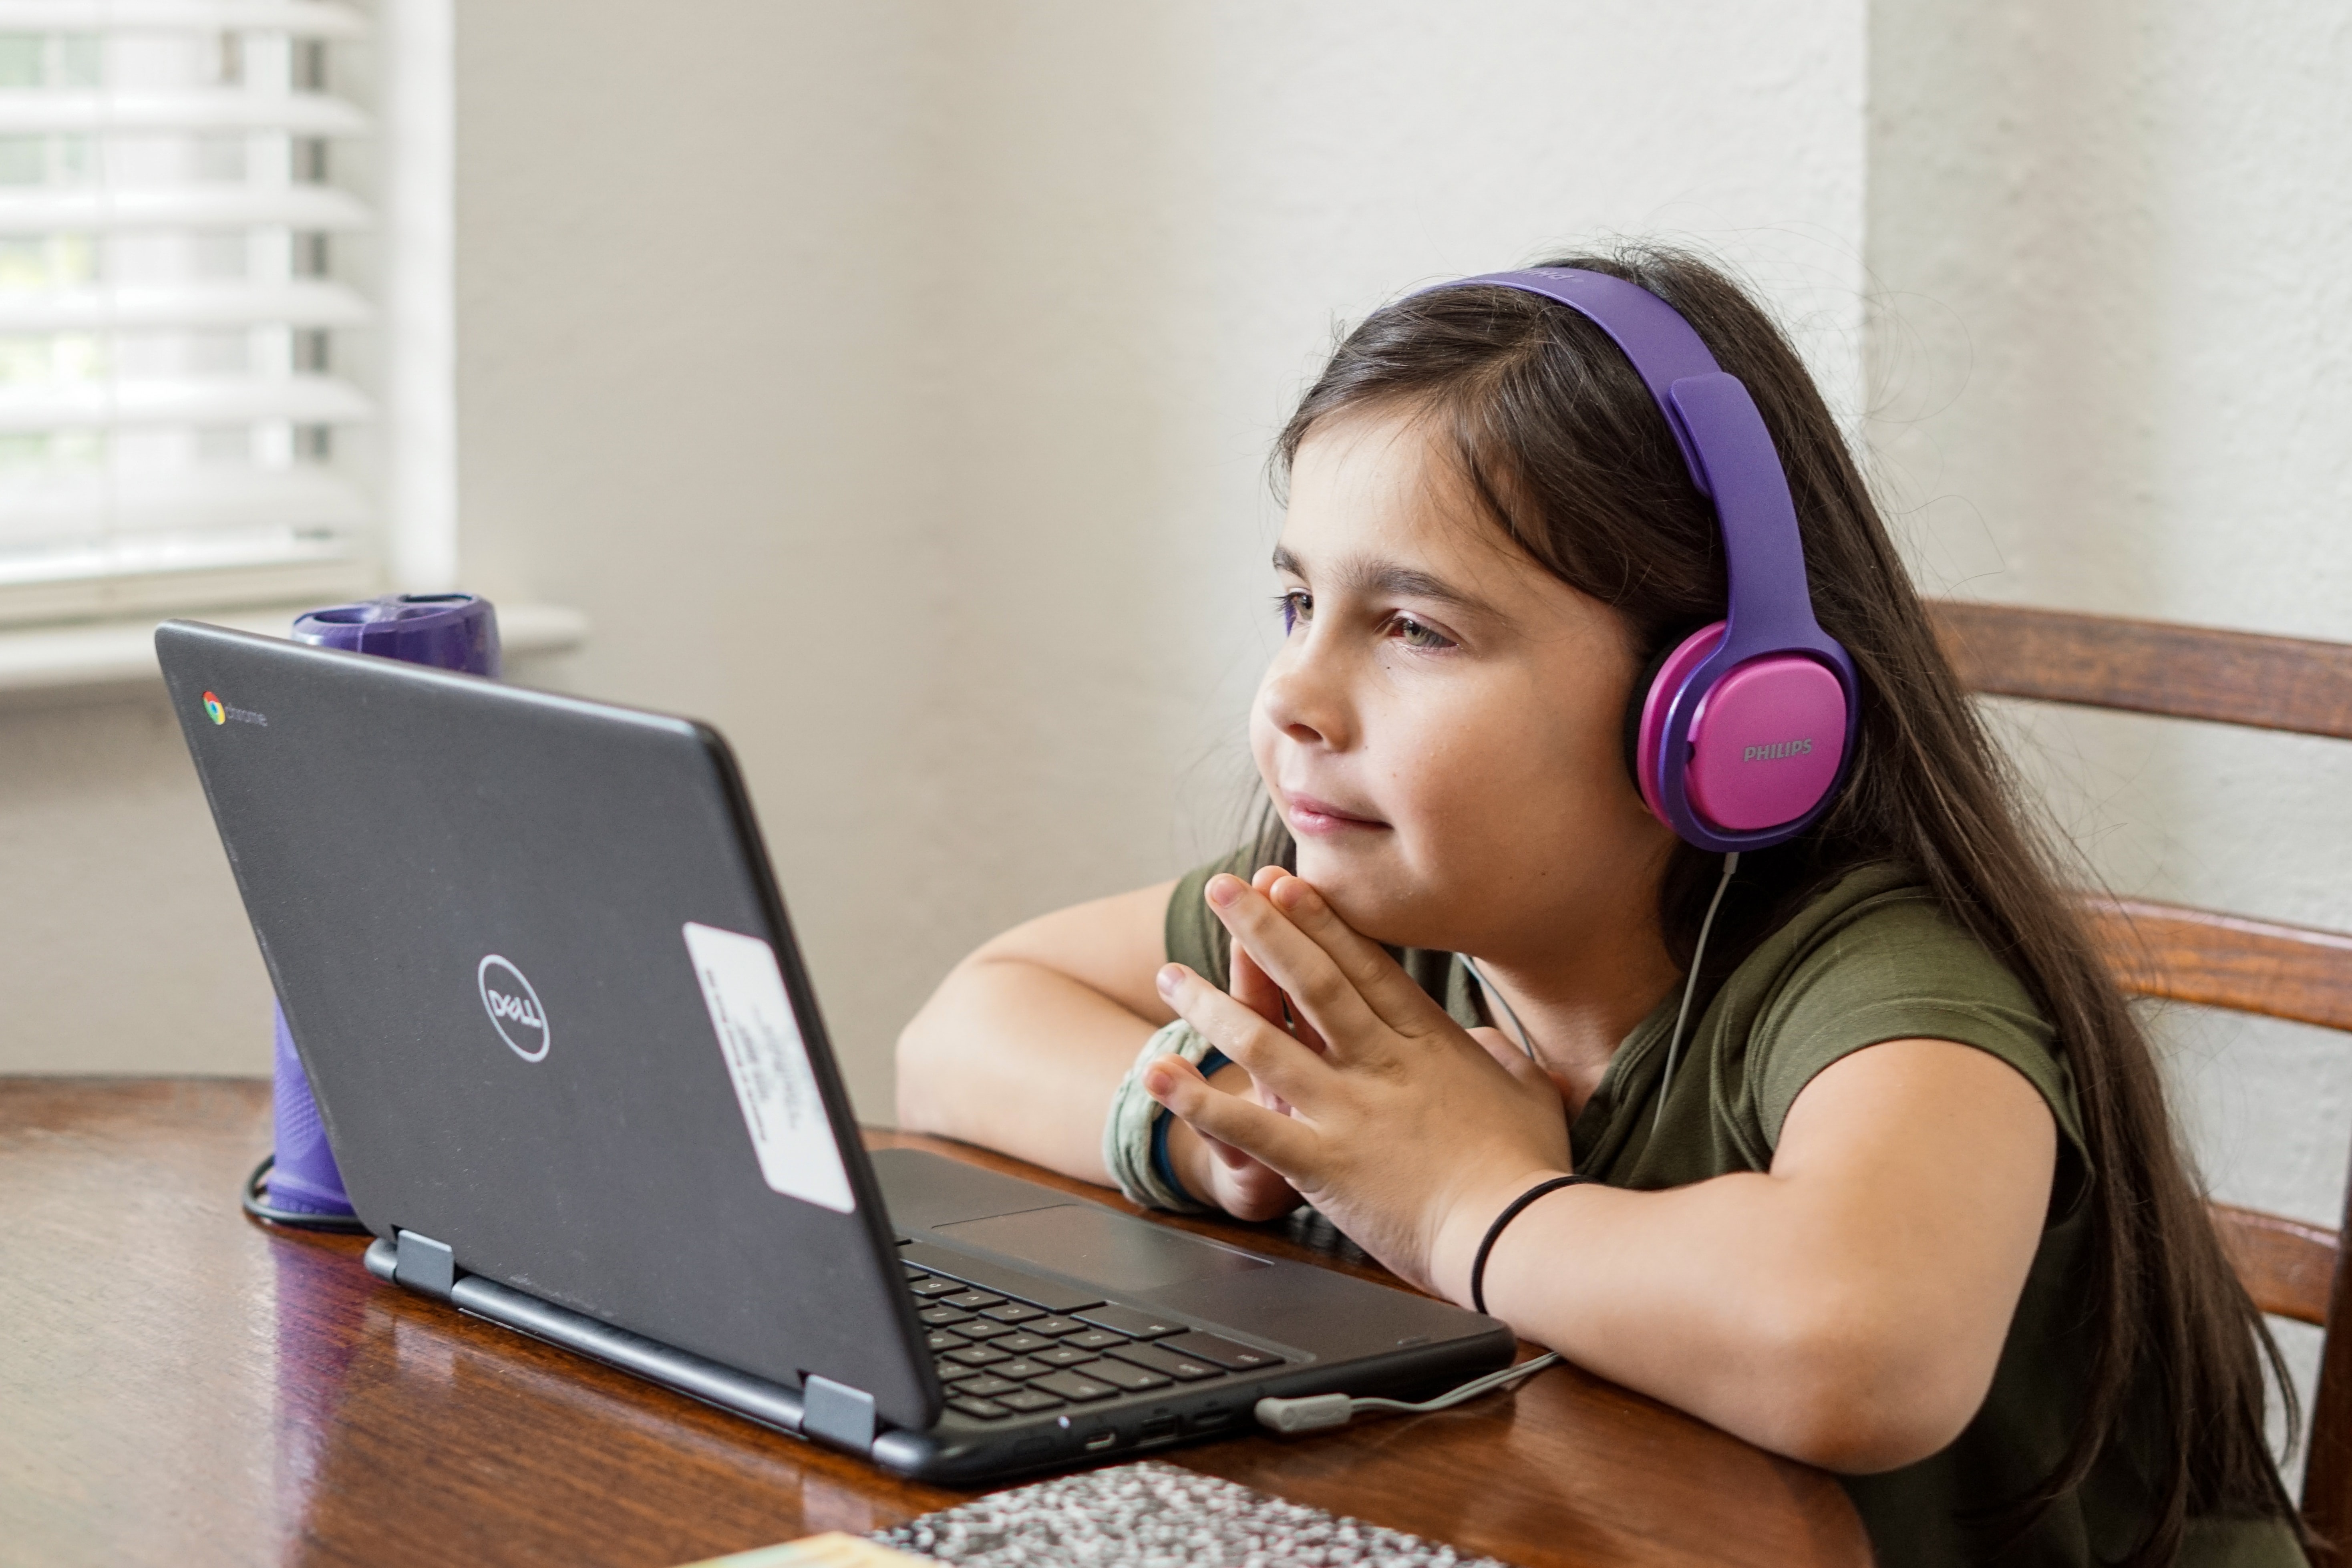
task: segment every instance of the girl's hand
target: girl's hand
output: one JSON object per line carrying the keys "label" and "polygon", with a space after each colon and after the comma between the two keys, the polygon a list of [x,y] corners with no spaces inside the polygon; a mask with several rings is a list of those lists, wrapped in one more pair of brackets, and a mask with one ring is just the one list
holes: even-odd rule
{"label": "girl's hand", "polygon": [[[1232,1146],[1181,1124],[1171,1133],[1170,1157],[1188,1192],[1243,1220],[1258,1221],[1276,1218],[1296,1207],[1301,1199],[1288,1181],[1259,1161]],[[1230,953],[1231,995],[1276,1027],[1288,1030],[1319,1051],[1322,1042],[1296,1017],[1281,990],[1237,942]],[[1251,1096],[1272,1110],[1286,1113],[1288,1108],[1276,1096],[1258,1090],[1245,1070],[1237,1066],[1218,1070],[1221,1090]],[[1252,884],[1262,892],[1286,873],[1280,866],[1269,866],[1259,870]]]}
{"label": "girl's hand", "polygon": [[1570,1169],[1567,1124],[1557,1086],[1491,1030],[1474,1038],[1418,987],[1382,949],[1349,928],[1308,883],[1279,873],[1253,887],[1227,875],[1211,879],[1206,897],[1234,938],[1237,972],[1244,950],[1323,1043],[1320,1052],[1180,964],[1160,970],[1160,993],[1173,1008],[1247,1071],[1260,1095],[1280,1096],[1289,1114],[1207,1082],[1175,1057],[1147,1068],[1144,1087],[1191,1127],[1274,1171],[1393,1271],[1424,1289],[1465,1300],[1471,1258],[1491,1218],[1528,1184]]}

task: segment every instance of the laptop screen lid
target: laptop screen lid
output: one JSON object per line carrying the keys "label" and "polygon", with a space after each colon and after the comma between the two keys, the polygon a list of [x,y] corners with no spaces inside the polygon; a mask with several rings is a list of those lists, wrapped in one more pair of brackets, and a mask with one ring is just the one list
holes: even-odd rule
{"label": "laptop screen lid", "polygon": [[920,1430],[936,1420],[941,1396],[895,1252],[895,1240],[729,748],[708,726],[419,667],[174,620],[155,635],[166,682],[357,1214],[380,1237],[411,1229],[453,1247],[457,1268],[779,1384],[814,1373],[869,1394],[883,1419]]}

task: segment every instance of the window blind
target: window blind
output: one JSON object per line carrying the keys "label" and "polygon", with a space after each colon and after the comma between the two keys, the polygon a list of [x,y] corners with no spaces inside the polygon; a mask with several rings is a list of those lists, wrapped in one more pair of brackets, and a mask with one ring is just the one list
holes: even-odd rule
{"label": "window blind", "polygon": [[370,16],[330,0],[0,0],[0,623],[348,593],[372,581],[376,455],[369,446],[383,348],[372,341],[380,261],[371,255],[378,167],[369,105]]}

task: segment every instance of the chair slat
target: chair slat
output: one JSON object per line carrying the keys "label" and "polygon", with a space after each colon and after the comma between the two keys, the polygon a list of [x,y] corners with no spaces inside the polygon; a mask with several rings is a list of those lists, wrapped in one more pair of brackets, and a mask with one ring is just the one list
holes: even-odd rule
{"label": "chair slat", "polygon": [[1948,600],[1927,605],[1940,641],[1965,687],[1980,692],[2352,740],[2352,646],[2057,611]]}
{"label": "chair slat", "polygon": [[2342,1030],[2352,1030],[2352,935],[2253,920],[2169,904],[2090,896],[2083,900],[2095,942],[2120,984],[2131,994],[2258,1014]]}
{"label": "chair slat", "polygon": [[2338,1234],[2325,1227],[2217,1202],[2209,1205],[2225,1248],[2242,1282],[2263,1311],[2316,1325],[2324,1324],[2340,1245]]}

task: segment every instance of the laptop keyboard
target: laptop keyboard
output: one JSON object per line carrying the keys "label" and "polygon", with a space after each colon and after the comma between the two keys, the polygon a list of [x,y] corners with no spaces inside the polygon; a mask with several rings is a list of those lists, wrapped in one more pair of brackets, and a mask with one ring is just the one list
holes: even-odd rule
{"label": "laptop keyboard", "polygon": [[[1181,1384],[1192,1385],[1281,1364],[1283,1358],[1143,1310],[1115,1304],[1073,1305],[1068,1289],[1037,1280],[1042,1304],[908,1262],[903,1264],[950,1408],[972,1419],[990,1421],[1061,1409]],[[1008,1278],[1005,1271],[977,1265],[970,1272],[990,1272],[1001,1286]],[[937,1248],[923,1247],[927,1260],[937,1259]]]}

